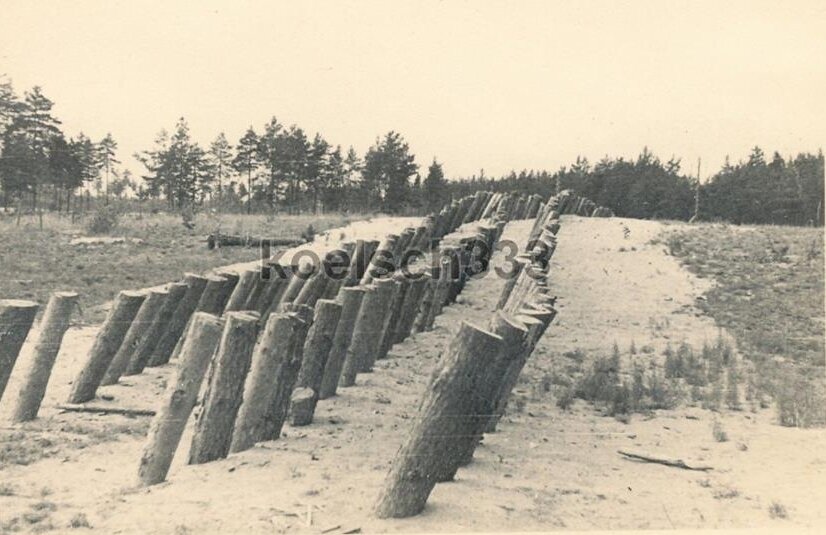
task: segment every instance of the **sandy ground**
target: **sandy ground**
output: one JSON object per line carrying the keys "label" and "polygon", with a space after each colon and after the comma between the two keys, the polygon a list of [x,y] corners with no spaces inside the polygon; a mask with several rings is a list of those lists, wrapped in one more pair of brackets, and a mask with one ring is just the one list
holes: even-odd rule
{"label": "sandy ground", "polygon": [[[313,426],[286,429],[282,438],[218,462],[193,467],[182,464],[190,441],[185,436],[167,482],[149,489],[133,488],[144,438],[119,433],[116,440],[80,449],[57,445],[54,456],[30,465],[0,469],[0,481],[16,489],[14,496],[0,496],[0,524],[45,499],[56,505],[47,522],[63,531],[76,513],[84,513],[95,530],[104,533],[322,532],[341,533],[357,527],[364,532],[431,532],[584,529],[770,527],[811,526],[825,523],[826,431],[782,428],[773,424],[773,411],[727,412],[717,416],[731,440],[716,443],[711,432],[713,413],[695,408],[658,412],[655,417],[634,416],[628,424],[604,416],[580,401],[567,413],[555,407],[553,396],[539,387],[546,375],[559,369],[565,352],[580,349],[588,355],[608,354],[615,341],[621,348],[650,346],[656,353],[683,340],[699,345],[718,336],[718,328],[693,305],[709,284],[687,273],[657,245],[648,245],[664,224],[634,220],[565,218],[552,268],[552,288],[558,296],[559,316],[535,351],[516,393],[525,406],[506,415],[498,432],[487,437],[470,466],[459,471],[456,482],[438,485],[422,515],[405,520],[376,520],[370,513],[389,465],[416,414],[417,402],[436,358],[460,320],[485,324],[504,282],[492,275],[468,285],[456,305],[446,308],[432,332],[417,335],[394,347],[373,373],[360,375],[357,384],[320,403]],[[125,417],[58,414],[53,405],[66,398],[71,380],[94,339],[94,328],[71,329],[61,355],[40,421],[27,425],[29,432],[71,424],[134,423]],[[154,408],[171,365],[101,390],[114,399],[99,403]],[[711,472],[697,472],[624,460],[617,449],[643,452],[715,467]],[[504,238],[524,243],[531,222],[509,224]],[[0,409],[3,418],[26,364],[20,363]],[[776,501],[789,513],[786,519],[770,518],[769,507]]]}

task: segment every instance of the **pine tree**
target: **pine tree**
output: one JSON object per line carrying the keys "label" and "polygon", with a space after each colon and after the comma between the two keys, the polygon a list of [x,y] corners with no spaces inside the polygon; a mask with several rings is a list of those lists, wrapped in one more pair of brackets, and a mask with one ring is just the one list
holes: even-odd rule
{"label": "pine tree", "polygon": [[115,152],[117,148],[117,144],[111,133],[107,133],[105,137],[97,144],[98,156],[98,161],[101,169],[104,173],[105,181],[104,191],[105,199],[105,203],[108,204],[109,198],[110,175],[117,177],[114,166],[121,162],[115,158]]}
{"label": "pine tree", "polygon": [[247,175],[247,185],[244,192],[247,196],[247,214],[251,213],[252,188],[253,172],[259,167],[258,152],[259,140],[257,135],[251,126],[239,141],[236,147],[236,155],[232,162],[233,168],[239,173]]}
{"label": "pine tree", "polygon": [[409,147],[400,134],[390,131],[382,140],[378,140],[367,152],[362,173],[365,188],[371,195],[372,200],[387,212],[394,213],[399,211],[408,199],[410,178],[415,175],[418,168],[414,155],[410,154]]}
{"label": "pine tree", "polygon": [[446,191],[446,182],[441,164],[434,157],[433,162],[429,167],[427,175],[423,183],[423,193],[425,206],[428,212],[436,212],[448,199]]}
{"label": "pine tree", "polygon": [[230,175],[232,162],[232,148],[228,142],[223,132],[221,132],[212,143],[209,150],[209,154],[216,181],[215,194],[216,192],[219,202],[221,201],[223,185]]}

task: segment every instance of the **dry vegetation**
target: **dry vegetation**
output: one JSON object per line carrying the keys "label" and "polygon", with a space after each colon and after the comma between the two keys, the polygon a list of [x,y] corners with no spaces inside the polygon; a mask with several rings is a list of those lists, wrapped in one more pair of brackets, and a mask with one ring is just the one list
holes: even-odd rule
{"label": "dry vegetation", "polygon": [[[270,237],[299,237],[311,224],[317,232],[344,225],[350,220],[339,214],[313,216],[309,215],[287,216],[198,214],[190,217],[193,228],[186,228],[181,214],[123,213],[103,209],[73,222],[70,216],[44,215],[42,229],[36,216],[25,216],[18,221],[15,217],[0,217],[0,270],[0,298],[27,298],[44,304],[53,290],[76,291],[81,295],[82,320],[91,323],[102,321],[104,314],[100,305],[109,300],[120,290],[144,288],[179,279],[184,271],[200,272],[219,266],[256,259],[260,253],[254,248],[234,247],[208,251],[205,242],[206,235],[218,229],[225,233],[263,235]],[[105,245],[70,245],[71,238],[101,234],[129,239],[124,243]]]}
{"label": "dry vegetation", "polygon": [[790,426],[808,427],[826,425],[826,395],[824,391],[824,245],[822,228],[765,226],[759,227],[738,227],[726,225],[705,225],[691,229],[669,232],[661,240],[669,253],[680,259],[684,266],[699,276],[713,279],[717,284],[706,295],[699,307],[736,338],[739,351],[748,362],[751,371],[739,379],[746,381],[747,391],[758,397],[765,394],[774,398],[777,404],[779,424]]}

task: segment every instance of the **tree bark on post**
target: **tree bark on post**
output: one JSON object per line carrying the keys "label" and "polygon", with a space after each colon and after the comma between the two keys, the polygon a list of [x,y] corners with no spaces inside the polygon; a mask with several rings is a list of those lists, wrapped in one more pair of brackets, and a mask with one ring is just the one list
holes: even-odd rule
{"label": "tree bark on post", "polygon": [[332,344],[324,371],[319,393],[319,399],[325,399],[335,395],[342,371],[347,351],[351,341],[354,328],[365,292],[363,287],[355,286],[342,288],[339,295],[341,306],[340,318],[334,335]]}
{"label": "tree bark on post", "polygon": [[126,369],[139,346],[145,339],[147,334],[151,332],[153,324],[157,321],[159,313],[168,296],[168,292],[164,290],[150,290],[128,330],[120,347],[111,362],[103,378],[102,385],[111,385],[117,383],[120,377]]}
{"label": "tree bark on post", "polygon": [[193,317],[186,340],[182,349],[176,377],[169,385],[164,395],[163,403],[152,422],[139,467],[139,481],[142,486],[157,484],[165,479],[189,417],[193,409],[206,372],[221,335],[222,321],[213,315],[197,312]]}
{"label": "tree bark on post", "polygon": [[196,310],[198,303],[207,283],[207,278],[193,273],[187,273],[183,278],[188,287],[186,292],[174,312],[164,332],[161,336],[150,360],[151,366],[158,366],[168,363],[179,341],[184,333],[191,316]]}
{"label": "tree bark on post", "polygon": [[[508,368],[519,356],[524,350],[529,331],[526,325],[517,319],[498,311],[494,315],[490,323],[489,330],[503,339],[502,351],[496,357],[488,368],[482,371],[482,377],[477,399],[479,403],[474,412],[472,433],[468,435],[464,443],[460,448],[461,457],[456,468],[469,464],[496,407],[496,402],[502,380]],[[447,480],[452,480],[455,475],[455,470],[451,473],[446,473]]]}
{"label": "tree bark on post", "polygon": [[432,307],[433,307],[433,302],[437,295],[437,290],[442,270],[438,267],[434,267],[431,272],[431,276],[427,279],[427,283],[414,320],[413,331],[417,333],[425,331]]}
{"label": "tree bark on post", "polygon": [[235,286],[229,298],[225,307],[224,312],[243,310],[250,310],[245,308],[247,300],[260,278],[260,270],[257,269],[245,270],[241,275],[238,282]]}
{"label": "tree bark on post", "polygon": [[528,332],[522,349],[510,363],[501,377],[500,384],[494,398],[493,410],[490,417],[485,424],[485,433],[495,432],[498,422],[503,416],[512,391],[516,385],[520,374],[539,339],[555,316],[556,312],[554,309],[520,313],[516,319],[527,326]]}
{"label": "tree bark on post", "polygon": [[342,310],[342,306],[334,301],[321,299],[316,304],[313,323],[308,332],[303,350],[303,359],[296,383],[296,388],[309,388],[313,393],[307,404],[306,410],[293,412],[291,422],[293,426],[308,425],[312,422],[315,406],[318,401],[324,372]]}
{"label": "tree bark on post", "polygon": [[398,320],[396,324],[394,335],[394,343],[399,343],[406,339],[410,335],[426,288],[430,279],[430,274],[423,274],[420,277],[409,281],[409,285],[402,304]]}
{"label": "tree bark on post", "polygon": [[387,310],[386,321],[380,334],[380,338],[375,359],[378,360],[386,358],[391,347],[394,343],[396,327],[400,317],[404,299],[410,285],[410,280],[400,273],[393,278],[396,282],[389,308]]}
{"label": "tree bark on post", "polygon": [[277,438],[274,404],[276,393],[276,383],[281,375],[283,369],[289,365],[303,339],[304,323],[294,314],[276,314],[270,315],[258,342],[254,348],[250,371],[245,382],[243,398],[235,423],[230,451],[236,452],[248,449],[258,442]]}
{"label": "tree bark on post", "polygon": [[99,331],[86,363],[73,384],[72,390],[68,399],[68,403],[83,403],[94,398],[98,387],[111,362],[121,345],[133,321],[146,297],[145,293],[130,291],[121,291],[112,306],[103,325]]}
{"label": "tree bark on post", "polygon": [[51,296],[40,324],[40,331],[38,341],[35,347],[33,363],[19,393],[17,404],[11,420],[18,423],[35,419],[45,394],[49,379],[65,333],[69,326],[72,313],[78,302],[78,294],[74,292],[55,292]]}
{"label": "tree bark on post", "polygon": [[33,301],[17,300],[0,300],[0,399],[1,399],[19,354],[34,321],[39,305]]}
{"label": "tree bark on post", "polygon": [[157,317],[139,345],[136,349],[125,371],[125,375],[133,375],[141,373],[147,365],[149,365],[162,333],[171,320],[181,300],[184,296],[188,288],[185,283],[170,283],[165,287],[168,294],[164,303],[158,312]]}
{"label": "tree bark on post", "polygon": [[295,270],[292,266],[282,267],[285,277],[282,277],[278,274],[274,273],[272,279],[263,290],[256,309],[262,315],[262,322],[266,323],[269,315],[277,311],[278,305],[294,277]]}
{"label": "tree bark on post", "polygon": [[199,464],[226,457],[229,452],[235,420],[242,401],[244,383],[249,370],[254,346],[256,342],[259,318],[257,313],[251,314],[245,312],[234,311],[227,313],[224,322],[224,327],[219,344],[211,365],[207,389],[205,393],[201,411],[197,420],[189,454],[189,464]]}
{"label": "tree bark on post", "polygon": [[422,511],[431,492],[441,475],[458,463],[460,451],[455,448],[459,441],[471,431],[471,422],[465,417],[472,409],[474,396],[479,388],[481,373],[502,350],[503,338],[462,321],[458,331],[440,360],[440,369],[434,374],[412,429],[395,458],[388,474],[375,511],[380,518],[414,516]]}

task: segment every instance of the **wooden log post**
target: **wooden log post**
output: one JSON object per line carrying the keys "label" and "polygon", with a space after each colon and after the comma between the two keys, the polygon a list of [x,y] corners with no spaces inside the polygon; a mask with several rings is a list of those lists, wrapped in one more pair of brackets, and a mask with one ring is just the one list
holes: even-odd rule
{"label": "wooden log post", "polygon": [[166,286],[167,296],[165,301],[159,311],[156,318],[136,349],[123,375],[133,375],[141,373],[145,367],[151,365],[155,349],[164,330],[170,322],[188,287],[185,283],[171,283]]}
{"label": "wooden log post", "polygon": [[101,381],[114,357],[121,345],[133,321],[146,297],[145,293],[130,291],[121,291],[113,303],[97,336],[86,363],[73,383],[72,389],[67,402],[73,404],[86,402],[94,398]]}
{"label": "wooden log post", "polygon": [[503,338],[463,321],[457,333],[440,359],[441,367],[434,374],[411,431],[394,459],[392,466],[385,480],[375,511],[379,518],[414,516],[422,511],[431,491],[442,475],[458,463],[461,453],[456,447],[460,440],[472,430],[472,423],[466,417],[472,409],[474,396],[480,387],[481,371],[487,368],[502,349]]}
{"label": "wooden log post", "polygon": [[300,293],[302,289],[315,274],[318,268],[310,263],[303,263],[305,264],[293,266],[291,270],[293,274],[282,294],[278,302],[273,301],[270,310],[271,313],[280,309],[282,304],[292,303]]}
{"label": "wooden log post", "polygon": [[321,299],[316,304],[313,323],[308,332],[303,350],[303,358],[296,382],[297,389],[310,389],[311,395],[308,400],[300,396],[303,404],[300,410],[291,410],[291,425],[296,426],[309,425],[312,421],[316,404],[318,400],[324,373],[342,311],[342,305],[332,300],[325,300]]}
{"label": "wooden log post", "polygon": [[21,349],[25,341],[33,323],[39,307],[36,302],[24,300],[0,300],[0,400],[2,397]]}
{"label": "wooden log post", "polygon": [[[267,264],[256,270],[257,275],[254,280],[254,284],[250,290],[243,305],[239,310],[258,310],[258,304],[262,294],[267,286],[271,283],[276,276],[275,270],[271,264]],[[234,298],[231,296],[230,301]]]}
{"label": "wooden log post", "polygon": [[245,381],[243,399],[235,421],[230,449],[232,453],[252,448],[259,441],[278,439],[283,421],[278,421],[277,404],[278,384],[289,371],[291,367],[299,367],[293,362],[297,358],[300,365],[301,346],[305,335],[305,323],[294,314],[275,313],[270,315],[258,342],[254,348],[250,370]]}
{"label": "wooden log post", "polygon": [[319,391],[319,399],[326,399],[336,394],[348,348],[352,339],[354,328],[365,292],[364,286],[343,287],[338,295],[341,306],[340,318],[338,322],[324,371]]}
{"label": "wooden log post", "polygon": [[516,285],[519,280],[526,263],[525,261],[520,261],[520,259],[516,259],[512,264],[513,268],[511,273],[508,273],[508,277],[503,287],[498,301],[496,305],[496,310],[502,310],[507,303]]}
{"label": "wooden log post", "polygon": [[223,332],[210,369],[207,389],[205,393],[201,411],[197,420],[189,454],[189,464],[199,464],[223,458],[229,454],[235,420],[242,401],[243,390],[246,377],[249,370],[254,346],[256,342],[259,316],[255,313],[234,311],[226,314]]}
{"label": "wooden log post", "polygon": [[362,286],[364,293],[355,323],[351,339],[346,351],[339,384],[342,387],[354,386],[356,377],[362,366],[361,361],[364,357],[364,353],[373,345],[369,338],[375,330],[377,325],[380,321],[380,316],[383,312],[376,309],[375,304],[378,300],[376,294],[378,290],[375,285]]}
{"label": "wooden log post", "polygon": [[413,326],[427,286],[431,277],[426,272],[417,277],[408,281],[408,288],[404,295],[403,303],[400,308],[398,320],[395,324],[393,343],[399,343],[406,339],[411,334]]}
{"label": "wooden log post", "polygon": [[229,298],[225,307],[224,311],[253,310],[246,308],[246,302],[257,283],[261,278],[261,274],[260,269],[247,270],[242,273]]}
{"label": "wooden log post", "polygon": [[226,271],[219,271],[214,274],[223,280],[218,283],[217,291],[213,294],[205,292],[207,299],[199,303],[198,311],[219,315],[223,312],[230,297],[240,279],[237,273]]}
{"label": "wooden log post", "polygon": [[326,273],[328,280],[321,298],[326,299],[336,299],[340,290],[345,284],[346,279],[349,275],[348,271],[356,245],[355,242],[346,242],[341,245],[341,248],[328,252],[325,256],[325,263]]}
{"label": "wooden log post", "polygon": [[445,304],[452,276],[451,259],[448,255],[443,254],[440,258],[440,264],[439,277],[434,288],[432,299],[425,321],[424,330],[428,331],[432,330],[436,317],[441,314],[443,306]]}
{"label": "wooden log post", "polygon": [[222,321],[214,315],[203,313],[194,313],[181,354],[176,376],[169,384],[163,397],[163,402],[151,424],[146,444],[143,451],[138,472],[139,484],[143,486],[153,485],[164,481],[186,425],[195,404],[200,388],[222,332]]}
{"label": "wooden log post", "polygon": [[207,278],[193,273],[186,273],[183,280],[187,285],[187,290],[174,312],[165,330],[159,337],[158,343],[150,360],[152,366],[158,366],[168,363],[179,341],[183,335],[190,319],[196,310],[198,303],[207,283]]}
{"label": "wooden log post", "polygon": [[276,312],[279,304],[290,285],[298,268],[295,266],[286,266],[279,269],[274,270],[273,277],[263,291],[258,303],[256,310],[261,314],[263,323],[266,323],[269,314]]}
{"label": "wooden log post", "polygon": [[328,284],[332,282],[326,271],[329,269],[329,262],[325,259],[315,274],[308,280],[294,300],[293,304],[304,305],[313,307],[318,299],[322,297]]}
{"label": "wooden log post", "polygon": [[376,360],[378,360],[386,358],[390,349],[395,342],[397,328],[402,312],[405,297],[410,287],[411,280],[401,273],[397,273],[393,278],[396,282],[395,290],[393,294],[386,323],[383,327],[376,355]]}
{"label": "wooden log post", "polygon": [[441,275],[441,267],[431,267],[431,276],[427,278],[427,282],[416,315],[413,326],[413,331],[417,333],[422,332],[426,330],[428,321],[433,304],[434,299],[436,299],[438,286]]}
{"label": "wooden log post", "polygon": [[[357,322],[356,328],[363,340],[356,352],[358,366],[357,373],[370,373],[377,358],[382,335],[385,330],[390,318],[387,312],[391,306],[398,284],[392,279],[381,279],[373,281],[377,291],[370,296],[372,302],[366,305],[372,308],[366,320],[360,328]],[[362,307],[366,306],[363,301]]]}
{"label": "wooden log post", "polygon": [[169,294],[165,289],[150,290],[130,326],[120,347],[111,362],[102,380],[101,385],[111,385],[117,383],[120,377],[126,369],[136,351],[146,338],[147,334],[151,333],[153,324],[157,321],[159,313]]}
{"label": "wooden log post", "polygon": [[550,309],[524,311],[515,317],[523,324],[528,328],[528,334],[525,339],[522,349],[510,363],[502,375],[498,390],[494,397],[493,409],[490,413],[490,417],[485,423],[485,433],[495,432],[497,424],[503,416],[509,399],[514,388],[518,382],[518,378],[536,344],[556,314],[556,310]]}
{"label": "wooden log post", "polygon": [[399,236],[395,234],[388,234],[379,246],[372,258],[369,266],[361,280],[362,285],[370,284],[374,279],[378,279],[388,275],[396,264],[397,260],[394,255]]}
{"label": "wooden log post", "polygon": [[[517,318],[507,315],[501,311],[497,311],[493,316],[489,326],[489,330],[503,339],[502,351],[496,357],[491,364],[483,373],[477,399],[479,403],[474,412],[472,433],[468,434],[466,442],[460,447],[462,455],[456,468],[469,464],[472,460],[474,452],[496,408],[497,396],[500,390],[502,380],[507,370],[525,349],[525,344],[529,334],[527,326]],[[444,474],[448,480],[452,480],[455,475],[455,471]]]}
{"label": "wooden log post", "polygon": [[55,292],[51,296],[41,321],[39,337],[35,347],[33,363],[19,392],[17,404],[12,417],[12,422],[23,422],[35,419],[45,394],[52,369],[60,348],[63,337],[70,324],[71,315],[78,303],[78,294],[74,292]]}

